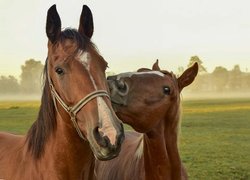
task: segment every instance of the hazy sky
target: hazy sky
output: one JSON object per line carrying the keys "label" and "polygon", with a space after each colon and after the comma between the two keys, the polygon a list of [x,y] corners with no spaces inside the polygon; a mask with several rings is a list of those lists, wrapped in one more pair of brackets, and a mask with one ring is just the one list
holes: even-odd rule
{"label": "hazy sky", "polygon": [[175,71],[178,66],[186,66],[190,57],[194,55],[198,55],[210,72],[217,66],[221,65],[231,70],[235,64],[240,64],[242,70],[250,69],[250,0],[133,0],[128,0],[124,1],[114,0],[89,0],[85,1],[75,0],[70,1],[62,0],[0,0],[0,75],[5,75],[12,74],[19,76],[21,71],[20,67],[27,59],[32,58],[40,60],[44,63],[47,53],[47,39],[45,31],[46,14],[48,9],[52,4],[56,3],[62,22],[62,27],[72,27],[77,28],[82,5],[86,4],[91,8],[94,18],[95,31],[93,37],[93,41],[97,46],[101,53],[109,64],[109,71],[113,71],[118,72],[135,70],[141,67],[150,67],[157,58],[160,60],[160,64],[163,68]]}

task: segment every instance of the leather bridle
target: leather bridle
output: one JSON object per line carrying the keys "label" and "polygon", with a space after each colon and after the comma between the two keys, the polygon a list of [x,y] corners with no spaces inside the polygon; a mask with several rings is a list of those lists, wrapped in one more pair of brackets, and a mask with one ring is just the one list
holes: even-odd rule
{"label": "leather bridle", "polygon": [[73,106],[68,106],[62,99],[59,95],[54,87],[49,75],[49,71],[47,67],[47,70],[48,80],[55,108],[57,111],[58,113],[58,110],[56,101],[57,99],[57,101],[69,115],[72,122],[79,136],[84,140],[86,140],[86,139],[82,133],[77,123],[76,118],[77,113],[89,102],[95,98],[98,97],[106,96],[107,97],[110,99],[110,97],[107,91],[103,90],[96,90],[90,93],[83,98],[77,103]]}

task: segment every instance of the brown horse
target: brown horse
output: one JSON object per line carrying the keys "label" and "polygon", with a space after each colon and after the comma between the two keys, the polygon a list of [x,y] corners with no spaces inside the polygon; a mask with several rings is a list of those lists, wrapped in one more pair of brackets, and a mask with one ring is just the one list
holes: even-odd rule
{"label": "brown horse", "polygon": [[19,136],[6,133],[0,133],[0,179],[12,180],[15,179],[31,180],[38,179],[90,179],[93,174],[94,160],[94,156],[101,160],[108,160],[117,156],[124,136],[123,128],[121,123],[112,109],[111,103],[109,98],[107,81],[105,77],[106,61],[101,57],[90,39],[93,33],[93,20],[91,11],[87,6],[83,6],[78,31],[73,29],[67,29],[61,32],[61,21],[54,4],[48,11],[47,18],[46,31],[48,39],[48,56],[44,70],[44,76],[45,78],[40,110],[37,119],[28,132],[27,136]]}
{"label": "brown horse", "polygon": [[179,155],[178,146],[178,127],[180,120],[180,93],[182,89],[192,83],[196,76],[198,71],[198,67],[197,63],[188,69],[178,78],[174,74],[167,71],[161,71],[157,61],[153,66],[152,70],[144,68],[135,73],[124,73],[114,76],[108,77],[111,93],[112,104],[119,118],[124,122],[132,126],[138,132],[126,132],[125,139],[119,157],[107,162],[96,161],[95,173],[98,179],[107,180],[117,179],[121,180],[138,179],[157,180],[170,179],[174,180],[183,179],[187,179],[187,175]]}

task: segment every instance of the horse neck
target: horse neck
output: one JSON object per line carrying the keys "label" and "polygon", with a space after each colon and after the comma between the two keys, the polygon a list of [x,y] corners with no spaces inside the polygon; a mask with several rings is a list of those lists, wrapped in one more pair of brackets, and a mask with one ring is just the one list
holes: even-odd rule
{"label": "horse neck", "polygon": [[166,150],[165,140],[164,135],[164,121],[161,121],[154,129],[149,132],[144,134],[144,150],[143,148],[144,154],[145,178],[147,180],[153,180],[170,179],[170,168],[171,170],[168,154]]}
{"label": "horse neck", "polygon": [[179,116],[179,112],[180,108],[179,106],[179,102],[177,101],[168,112],[165,118],[164,123],[165,123],[164,128],[164,136],[166,149],[168,156],[171,169],[171,179],[177,179],[175,180],[181,179],[182,175],[182,166],[180,157],[178,149],[178,136]]}
{"label": "horse neck", "polygon": [[84,179],[90,179],[89,175],[92,174],[91,171],[94,161],[94,157],[88,143],[80,138],[77,133],[73,126],[68,114],[63,110],[59,106],[58,110],[60,113],[57,112],[56,118],[57,120],[57,125],[56,130],[54,134],[50,139],[46,147],[44,157],[45,161],[52,161],[53,167],[58,174],[62,174],[69,179],[79,179],[79,177],[84,177]]}
{"label": "horse neck", "polygon": [[159,123],[156,127],[149,132],[144,134],[144,151],[145,173],[145,179],[175,179],[177,180],[182,178],[182,167],[178,149],[178,134],[179,112],[179,105],[177,102],[168,112],[166,116]]}

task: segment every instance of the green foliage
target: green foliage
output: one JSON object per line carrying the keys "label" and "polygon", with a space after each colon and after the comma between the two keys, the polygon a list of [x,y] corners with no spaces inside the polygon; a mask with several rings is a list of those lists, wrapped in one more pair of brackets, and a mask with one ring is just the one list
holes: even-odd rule
{"label": "green foliage", "polygon": [[189,61],[188,67],[191,67],[196,61],[198,63],[199,69],[199,73],[206,72],[208,71],[206,69],[203,65],[203,63],[198,56],[192,56]]}
{"label": "green foliage", "polygon": [[[221,66],[217,66],[212,73],[208,73],[201,60],[198,56],[192,56],[189,61],[188,66],[189,67],[190,67],[196,62],[198,63],[199,67],[199,73],[196,78],[193,84],[189,87],[188,87],[186,91],[194,94],[198,92],[201,93],[213,92],[217,92],[221,93],[222,92],[235,93],[236,91],[241,93],[242,92],[249,92],[250,88],[250,73],[242,72],[239,65],[235,65],[233,69],[232,70],[228,70],[225,68]],[[182,69],[178,68],[178,74],[180,74],[181,70]]]}
{"label": "green foliage", "polygon": [[25,93],[32,93],[32,94],[41,92],[41,77],[43,69],[43,66],[40,61],[37,61],[33,59],[28,59],[30,60],[25,61],[25,64],[21,66],[22,73],[21,74],[21,80],[20,84],[22,92]]}
{"label": "green foliage", "polygon": [[223,88],[224,90],[228,82],[229,77],[229,73],[227,69],[223,67],[219,66],[220,67],[216,67],[212,74],[213,77],[217,77],[215,78],[214,79],[214,84],[217,92],[218,91],[223,91]]}
{"label": "green foliage", "polygon": [[37,61],[33,59],[28,59],[30,60],[25,61],[25,64],[21,66],[22,73],[21,73],[20,77],[21,79],[19,84],[18,80],[13,76],[0,76],[0,95],[11,94],[21,94],[19,93],[26,94],[40,94],[41,92],[41,77],[43,69],[44,66],[42,65],[40,61]]}
{"label": "green foliage", "polygon": [[229,87],[234,90],[236,90],[240,89],[243,83],[242,80],[244,79],[242,78],[243,74],[240,69],[240,66],[239,65],[235,65],[230,74],[230,81],[227,83],[229,83]]}
{"label": "green foliage", "polygon": [[20,89],[19,86],[17,79],[13,76],[9,75],[11,76],[0,76],[0,94],[11,94],[19,92]]}
{"label": "green foliage", "polygon": [[216,67],[212,73],[208,73],[198,74],[194,82],[191,86],[187,88],[187,91],[195,93],[200,92],[220,92],[218,93],[224,92],[233,93],[238,92],[240,93],[245,92],[249,92],[250,90],[250,73],[242,72],[240,69],[239,65],[235,65],[233,69],[232,70],[228,70],[225,68],[221,66]]}
{"label": "green foliage", "polygon": [[[183,102],[182,125],[180,139],[180,147],[181,157],[187,169],[189,175],[189,179],[210,179],[214,180],[227,179],[250,179],[250,158],[249,154],[250,144],[250,99],[219,99],[217,100],[207,100],[185,101]],[[7,131],[24,134],[28,129],[36,118],[39,106],[39,102],[0,102],[0,131]]]}

